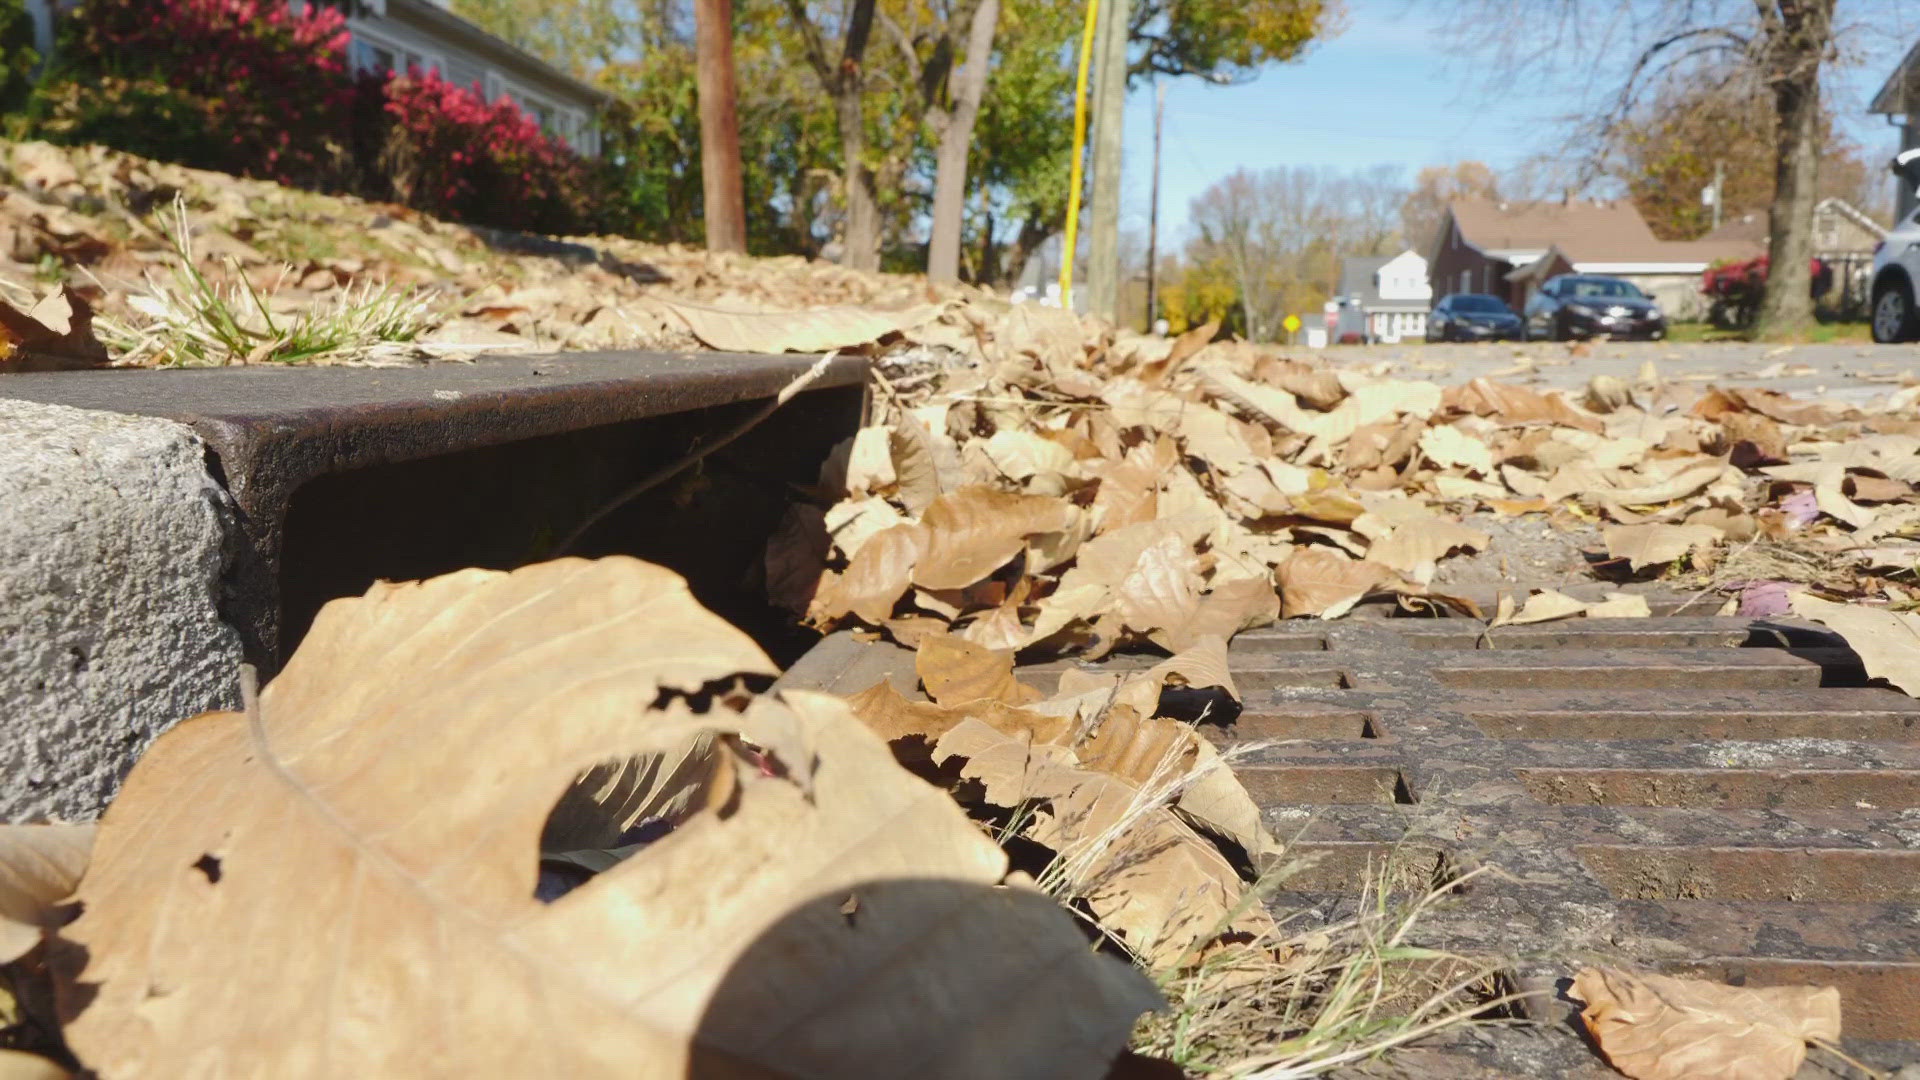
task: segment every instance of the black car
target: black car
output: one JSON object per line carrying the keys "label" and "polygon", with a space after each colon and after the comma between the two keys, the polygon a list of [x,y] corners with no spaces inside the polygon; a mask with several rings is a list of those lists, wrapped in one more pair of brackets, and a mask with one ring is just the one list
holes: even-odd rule
{"label": "black car", "polygon": [[1663,339],[1666,335],[1666,319],[1655,302],[1630,281],[1606,276],[1567,274],[1548,279],[1528,301],[1525,308],[1525,333],[1528,338],[1562,341],[1597,337]]}
{"label": "black car", "polygon": [[1435,306],[1427,318],[1426,341],[1466,341],[1520,339],[1523,327],[1522,321],[1502,299],[1490,294],[1449,294]]}

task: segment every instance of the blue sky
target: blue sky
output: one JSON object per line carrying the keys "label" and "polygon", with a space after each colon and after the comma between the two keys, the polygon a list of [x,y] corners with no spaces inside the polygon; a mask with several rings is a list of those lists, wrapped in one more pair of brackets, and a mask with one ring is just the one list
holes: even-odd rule
{"label": "blue sky", "polygon": [[[1305,165],[1352,169],[1385,163],[1403,166],[1408,180],[1423,166],[1477,158],[1501,170],[1528,158],[1559,132],[1549,121],[1578,107],[1583,86],[1537,82],[1521,92],[1494,92],[1465,63],[1450,62],[1436,27],[1458,10],[1450,0],[1349,0],[1345,32],[1314,46],[1302,61],[1267,68],[1252,82],[1222,88],[1183,78],[1168,82],[1162,157],[1162,248],[1184,244],[1188,203],[1211,183],[1237,169]],[[1908,0],[1839,0],[1844,14],[1886,22],[1889,33],[1866,35],[1859,43],[1864,63],[1842,76],[1836,105],[1872,162],[1892,155],[1895,135],[1881,118],[1855,115],[1920,31],[1920,5]],[[1149,198],[1154,94],[1144,82],[1135,88],[1127,104],[1124,229],[1145,233]]]}

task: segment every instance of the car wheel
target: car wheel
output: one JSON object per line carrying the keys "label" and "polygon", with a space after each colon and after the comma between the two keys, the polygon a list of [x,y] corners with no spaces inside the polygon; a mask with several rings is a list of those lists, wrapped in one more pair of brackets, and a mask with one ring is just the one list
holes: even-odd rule
{"label": "car wheel", "polygon": [[1558,342],[1565,342],[1570,336],[1566,320],[1556,315],[1552,322],[1552,329],[1551,340]]}
{"label": "car wheel", "polygon": [[1920,338],[1920,312],[1916,312],[1915,300],[1910,284],[1896,278],[1886,284],[1875,299],[1872,315],[1872,334],[1874,341],[1882,343],[1896,343]]}

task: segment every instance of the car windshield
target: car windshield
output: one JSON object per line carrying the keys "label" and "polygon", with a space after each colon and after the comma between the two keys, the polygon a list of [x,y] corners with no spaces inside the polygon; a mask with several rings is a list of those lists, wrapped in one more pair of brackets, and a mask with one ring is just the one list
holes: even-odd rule
{"label": "car windshield", "polygon": [[1452,305],[1455,311],[1471,313],[1509,313],[1510,309],[1503,301],[1496,297],[1488,295],[1462,295],[1455,298]]}
{"label": "car windshield", "polygon": [[1635,286],[1627,281],[1609,278],[1575,278],[1567,280],[1562,286],[1561,295],[1576,299],[1598,298],[1603,299],[1644,299],[1645,295]]}

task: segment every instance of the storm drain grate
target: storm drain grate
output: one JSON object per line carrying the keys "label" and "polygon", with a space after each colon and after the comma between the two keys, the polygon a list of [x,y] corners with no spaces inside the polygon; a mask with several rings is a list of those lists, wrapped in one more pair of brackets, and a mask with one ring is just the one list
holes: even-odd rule
{"label": "storm drain grate", "polygon": [[[1231,648],[1245,708],[1220,741],[1278,740],[1245,758],[1240,774],[1279,835],[1322,857],[1281,904],[1338,906],[1383,859],[1413,860],[1416,876],[1437,861],[1455,871],[1491,862],[1500,872],[1476,878],[1434,928],[1444,946],[1509,949],[1514,956],[1621,956],[1667,971],[1754,985],[1808,982],[1840,987],[1848,1042],[1889,1067],[1920,1059],[1920,702],[1869,683],[1845,643],[1815,627],[1788,621],[1675,616],[1570,622],[1482,631],[1441,620],[1378,620],[1288,625],[1241,635]],[[1541,987],[1572,973],[1543,963],[1525,979]]]}
{"label": "storm drain grate", "polygon": [[[1226,727],[1205,726],[1221,744],[1261,741],[1236,767],[1276,833],[1312,862],[1275,901],[1278,909],[1337,917],[1371,875],[1415,886],[1490,863],[1428,926],[1429,944],[1522,957],[1514,979],[1525,988],[1556,991],[1534,1030],[1473,1039],[1420,1062],[1421,1076],[1612,1075],[1574,1035],[1564,986],[1583,956],[1752,985],[1812,982],[1840,988],[1848,1050],[1883,1068],[1920,1060],[1920,702],[1869,682],[1843,641],[1815,626],[1787,621],[1681,615],[1644,619],[1582,620],[1491,630],[1463,620],[1369,619],[1287,624],[1239,635],[1230,649],[1244,710]],[[818,649],[782,681],[855,692],[888,675],[911,682],[911,654],[853,660],[846,645]],[[1047,689],[1062,663],[1023,668],[1023,678]],[[1151,662],[1121,655],[1103,667]]]}

